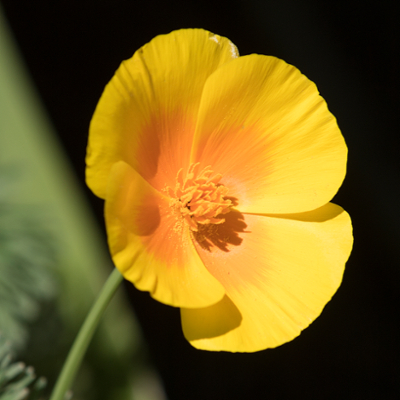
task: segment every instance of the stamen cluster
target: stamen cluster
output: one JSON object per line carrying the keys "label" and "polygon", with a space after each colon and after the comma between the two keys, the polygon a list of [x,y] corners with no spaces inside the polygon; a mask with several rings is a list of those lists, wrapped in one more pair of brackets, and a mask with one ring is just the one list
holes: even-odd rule
{"label": "stamen cluster", "polygon": [[177,172],[176,183],[174,190],[167,186],[168,195],[172,198],[170,205],[179,210],[183,218],[185,219],[192,231],[198,232],[198,224],[204,225],[209,224],[222,224],[226,220],[220,216],[228,213],[232,204],[231,200],[225,198],[229,189],[219,182],[223,175],[219,174],[214,175],[209,165],[199,172],[198,171],[200,163],[195,163],[190,165],[185,178],[183,178],[183,167]]}

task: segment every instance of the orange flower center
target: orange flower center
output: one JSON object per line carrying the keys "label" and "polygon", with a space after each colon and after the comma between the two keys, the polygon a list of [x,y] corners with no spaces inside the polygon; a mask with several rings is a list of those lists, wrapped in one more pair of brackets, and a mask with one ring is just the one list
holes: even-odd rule
{"label": "orange flower center", "polygon": [[213,224],[221,224],[226,221],[222,216],[230,211],[232,204],[231,200],[225,198],[229,189],[219,182],[223,175],[213,173],[209,166],[198,172],[200,162],[190,165],[185,178],[183,178],[183,167],[178,172],[176,178],[176,184],[174,190],[167,186],[166,190],[171,198],[170,206],[177,210],[188,224],[192,231],[198,232],[198,224],[202,225]]}

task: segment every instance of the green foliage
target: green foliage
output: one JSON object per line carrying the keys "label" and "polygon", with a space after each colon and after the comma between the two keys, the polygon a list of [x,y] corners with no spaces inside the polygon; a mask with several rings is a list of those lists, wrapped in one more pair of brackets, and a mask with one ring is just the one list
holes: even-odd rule
{"label": "green foliage", "polygon": [[0,182],[3,183],[0,197],[0,329],[5,337],[12,340],[15,346],[19,348],[25,344],[27,337],[26,323],[32,321],[37,317],[40,310],[40,302],[51,298],[55,293],[55,285],[49,269],[55,265],[55,252],[50,233],[45,224],[45,211],[37,208],[40,206],[30,207],[8,199],[11,186],[7,182],[6,170],[0,168]]}
{"label": "green foliage", "polygon": [[[51,387],[80,325],[112,267],[105,241],[90,213],[66,159],[26,72],[3,14],[0,3],[0,246],[0,330],[22,357],[47,376]],[[135,398],[135,386],[140,392],[140,399],[155,399],[154,395],[148,395],[156,385],[145,377],[153,371],[148,363],[145,346],[134,315],[120,292],[112,301],[97,332],[72,390],[76,399],[90,399],[125,400]],[[6,399],[3,384],[0,400]],[[27,377],[25,370],[19,377]]]}
{"label": "green foliage", "polygon": [[36,379],[33,367],[26,367],[23,362],[12,363],[12,353],[9,343],[0,335],[0,400],[39,400],[42,391],[46,385],[46,379],[42,378]]}

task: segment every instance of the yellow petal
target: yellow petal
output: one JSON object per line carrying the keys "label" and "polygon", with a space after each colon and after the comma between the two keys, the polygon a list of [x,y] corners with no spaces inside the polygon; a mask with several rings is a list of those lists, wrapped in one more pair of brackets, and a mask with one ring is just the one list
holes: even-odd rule
{"label": "yellow petal", "polygon": [[[208,308],[191,310],[181,309],[183,330],[187,339],[197,348],[216,351],[221,350],[236,352],[251,352],[278,346],[293,339],[317,317],[336,291],[341,282],[345,264],[350,253],[352,245],[351,221],[347,213],[337,205],[330,203],[316,210],[300,214],[272,216],[248,215],[233,217],[247,226],[232,225],[231,238],[225,248],[220,242],[229,238],[229,226],[223,231],[216,231],[195,245],[204,263],[209,270],[224,286],[231,303],[224,300]],[[239,327],[225,321],[237,320],[238,311],[243,316]],[[216,320],[215,315],[219,315],[220,319]]]}
{"label": "yellow petal", "polygon": [[229,195],[237,198],[239,202],[238,208],[241,212],[264,213],[291,213],[308,211],[324,205],[334,196],[345,176],[347,153],[347,148],[334,117],[328,110],[314,83],[309,80],[294,67],[275,57],[256,55],[251,55],[239,58],[221,67],[207,80],[203,93],[192,153],[192,162],[201,162],[201,166],[211,165],[214,172],[223,174],[221,182],[229,188]]}
{"label": "yellow petal", "polygon": [[98,104],[91,122],[88,145],[86,179],[88,185],[96,195],[105,199],[108,174],[113,164],[122,159],[138,172],[156,188],[162,190],[166,185],[174,186],[176,173],[179,169],[188,167],[190,153],[201,94],[206,79],[220,66],[238,56],[236,47],[227,39],[199,29],[177,30],[167,35],[158,36],[136,52],[132,58],[122,63],[115,75],[105,89]]}
{"label": "yellow petal", "polygon": [[113,260],[116,266],[127,280],[131,281],[139,290],[149,291],[152,297],[159,301],[169,305],[180,307],[203,307],[216,303],[224,296],[224,290],[220,283],[207,271],[197,253],[190,238],[189,228],[178,219],[169,205],[169,199],[150,185],[135,171],[122,161],[115,164],[111,170],[105,206],[105,214],[109,245]]}

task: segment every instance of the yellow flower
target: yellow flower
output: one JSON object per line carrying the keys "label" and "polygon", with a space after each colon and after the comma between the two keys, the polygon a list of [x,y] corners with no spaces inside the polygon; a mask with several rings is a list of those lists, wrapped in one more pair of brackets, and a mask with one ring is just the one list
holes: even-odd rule
{"label": "yellow flower", "polygon": [[351,222],[347,212],[330,202],[345,177],[347,148],[336,122],[314,84],[294,67],[275,57],[254,54],[240,57],[235,46],[227,39],[199,29],[177,31],[157,37],[136,52],[132,58],[122,63],[102,95],[91,122],[87,158],[87,183],[94,193],[105,200],[105,216],[110,250],[115,264],[125,278],[160,302],[180,308],[184,335],[192,345],[200,349],[251,352],[277,346],[294,338],[316,318],[339,287],[352,244]]}

